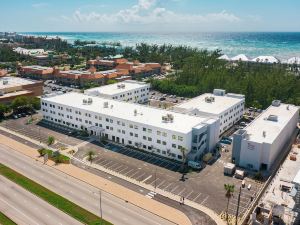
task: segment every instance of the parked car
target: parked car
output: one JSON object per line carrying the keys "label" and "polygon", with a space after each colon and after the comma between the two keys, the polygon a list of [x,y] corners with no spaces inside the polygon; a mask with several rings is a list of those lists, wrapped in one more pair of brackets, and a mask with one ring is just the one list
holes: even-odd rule
{"label": "parked car", "polygon": [[199,170],[203,168],[200,162],[192,161],[188,161],[188,166],[192,168],[193,169]]}
{"label": "parked car", "polygon": [[159,98],[160,101],[163,101],[167,99],[164,97]]}
{"label": "parked car", "polygon": [[224,144],[231,145],[232,142],[228,140],[222,139],[221,138],[220,143]]}

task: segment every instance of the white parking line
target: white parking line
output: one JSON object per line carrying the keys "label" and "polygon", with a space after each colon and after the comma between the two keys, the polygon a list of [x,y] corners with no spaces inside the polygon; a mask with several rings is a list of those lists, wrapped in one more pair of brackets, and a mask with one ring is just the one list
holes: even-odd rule
{"label": "white parking line", "polygon": [[117,172],[121,173],[129,167],[125,166],[126,167],[121,170]]}
{"label": "white parking line", "polygon": [[164,180],[157,186],[158,188],[165,183],[165,180]]}
{"label": "white parking line", "polygon": [[208,195],[201,203],[202,204],[204,204],[209,197]]}
{"label": "white parking line", "polygon": [[146,174],[147,173],[143,173],[144,174],[137,176],[139,177],[134,178],[137,180]]}
{"label": "white parking line", "polygon": [[141,171],[134,171],[136,172],[129,176],[132,178]]}
{"label": "white parking line", "polygon": [[126,176],[131,172],[134,170],[132,169],[128,171],[124,174]]}
{"label": "white parking line", "polygon": [[156,184],[158,179],[159,181],[159,178],[157,178],[153,180],[150,184],[151,185],[155,183],[156,181]]}
{"label": "white parking line", "polygon": [[165,190],[170,186],[173,184],[171,183],[167,185],[164,189]]}
{"label": "white parking line", "polygon": [[203,194],[201,193],[200,193],[191,201],[194,201],[195,202],[198,198],[199,197]]}
{"label": "white parking line", "polygon": [[142,181],[141,182],[143,183],[150,179],[152,176],[151,174],[150,176],[149,176]]}
{"label": "white parking line", "polygon": [[187,196],[186,194],[186,198],[188,198],[193,192],[192,190]]}
{"label": "white parking line", "polygon": [[179,187],[181,186],[178,185],[174,187],[170,192],[174,193],[175,190]]}
{"label": "white parking line", "polygon": [[185,188],[184,188],[176,195],[180,195],[179,196],[185,191]]}
{"label": "white parking line", "polygon": [[124,166],[122,165],[119,166],[114,169],[116,171]]}

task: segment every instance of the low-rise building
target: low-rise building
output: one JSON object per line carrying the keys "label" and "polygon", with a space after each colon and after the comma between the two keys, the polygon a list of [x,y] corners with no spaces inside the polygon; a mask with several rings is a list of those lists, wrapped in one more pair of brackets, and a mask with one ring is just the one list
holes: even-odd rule
{"label": "low-rise building", "polygon": [[219,133],[220,135],[231,127],[242,118],[244,113],[245,97],[244,95],[230,93],[226,94],[225,90],[219,89],[214,89],[213,94],[207,93],[191,99],[185,102],[178,104],[174,106],[174,110],[182,113],[186,113],[192,115],[212,116],[216,117],[220,119],[220,129]]}
{"label": "low-rise building", "polygon": [[7,103],[11,102],[14,98],[21,96],[41,96],[43,92],[43,82],[20,78],[18,77],[1,77],[0,80],[0,103]]}
{"label": "low-rise building", "polygon": [[39,80],[53,80],[54,76],[53,75],[54,69],[50,67],[46,67],[34,65],[30,66],[24,66],[19,69],[19,73],[22,77]]}
{"label": "low-rise building", "polygon": [[78,93],[69,93],[46,98],[42,98],[41,103],[43,118],[48,121],[76,129],[87,130],[90,134],[100,138],[104,138],[121,144],[130,146],[175,160],[182,161],[186,157],[191,160],[197,160],[205,153],[209,151],[213,151],[218,140],[219,120],[213,118],[197,116],[193,116],[150,107],[143,105],[114,100],[101,97],[96,97]]}
{"label": "low-rise building", "polygon": [[284,104],[277,100],[275,100],[270,107],[269,107],[245,128],[237,131],[233,136],[233,147],[232,160],[235,164],[245,168],[258,171],[261,170],[269,170],[280,154],[283,150],[284,147],[288,146],[292,135],[296,130],[299,117],[299,107],[292,105]]}
{"label": "low-rise building", "polygon": [[116,66],[117,69],[123,69],[128,70],[130,75],[133,77],[147,77],[156,74],[160,74],[161,72],[161,65],[158,63],[141,63],[138,61],[133,61],[135,62],[130,62],[122,63]]}
{"label": "low-rise building", "polygon": [[84,93],[91,96],[97,96],[124,101],[131,102],[141,103],[146,102],[148,101],[149,95],[150,84],[149,83],[141,82],[133,80],[129,80],[125,81],[109,85],[107,85],[99,87],[86,90],[85,91]]}

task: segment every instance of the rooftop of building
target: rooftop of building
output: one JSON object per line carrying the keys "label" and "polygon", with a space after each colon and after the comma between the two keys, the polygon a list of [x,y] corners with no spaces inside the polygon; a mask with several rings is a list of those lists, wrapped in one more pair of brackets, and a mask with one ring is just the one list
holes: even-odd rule
{"label": "rooftop of building", "polygon": [[[265,142],[266,143],[272,143],[278,136],[293,116],[298,113],[299,107],[292,105],[280,103],[280,106],[274,106],[272,105],[269,107],[254,120],[246,127],[242,130],[245,130],[247,135],[247,140],[252,140],[259,143]],[[296,123],[295,126],[296,128]]]}
{"label": "rooftop of building", "polygon": [[[145,124],[167,130],[171,130],[175,132],[184,133],[189,133],[192,128],[202,123],[211,123],[216,120],[210,118],[204,117],[197,117],[168,111],[168,110],[159,109],[137,104],[120,101],[113,100],[105,98],[97,97],[92,97],[84,94],[78,93],[66,93],[66,94],[49,97],[45,99],[46,101],[80,109],[85,110],[92,112],[99,113],[113,117],[131,121],[136,123]],[[165,122],[161,119],[167,116],[169,113],[173,119],[173,122]],[[84,105],[83,100],[88,100],[89,97],[93,103]],[[104,105],[107,104],[107,107]]]}
{"label": "rooftop of building", "polygon": [[196,97],[188,100],[182,103],[176,105],[174,108],[184,109],[188,110],[197,109],[201,112],[210,114],[219,115],[230,108],[231,107],[239,103],[244,97],[243,95],[227,93],[229,94],[221,96],[214,94],[206,93]]}
{"label": "rooftop of building", "polygon": [[36,65],[32,65],[28,66],[24,66],[21,68],[26,69],[40,70],[44,70],[53,69],[50,67],[48,67]]}
{"label": "rooftop of building", "polygon": [[2,89],[14,87],[19,86],[31,84],[33,84],[37,82],[29,79],[26,79],[18,77],[11,77],[7,76],[9,77],[1,77],[0,80],[0,90]]}
{"label": "rooftop of building", "polygon": [[109,95],[113,95],[121,93],[126,92],[140,88],[149,86],[150,85],[144,82],[140,82],[132,80],[128,80],[126,81],[120,82],[112,84],[94,88],[89,89],[85,91],[85,93],[96,92],[97,92],[100,94]]}

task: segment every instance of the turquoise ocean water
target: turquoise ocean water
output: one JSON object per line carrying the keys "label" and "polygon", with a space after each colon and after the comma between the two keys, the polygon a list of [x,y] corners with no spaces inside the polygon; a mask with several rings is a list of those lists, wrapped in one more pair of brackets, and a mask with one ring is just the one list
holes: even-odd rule
{"label": "turquoise ocean water", "polygon": [[119,42],[125,46],[133,46],[137,43],[145,42],[146,43],[159,44],[186,45],[203,49],[213,50],[218,49],[222,50],[222,54],[226,54],[231,57],[240,54],[245,54],[250,57],[255,57],[261,55],[272,55],[277,57],[282,60],[297,56],[300,57],[300,32],[263,32],[255,33],[257,32],[243,33],[125,33],[93,32],[27,32],[21,34],[27,34],[41,36],[58,36],[70,42],[72,42],[77,39],[84,40],[93,40],[97,42],[109,41],[110,42]]}

